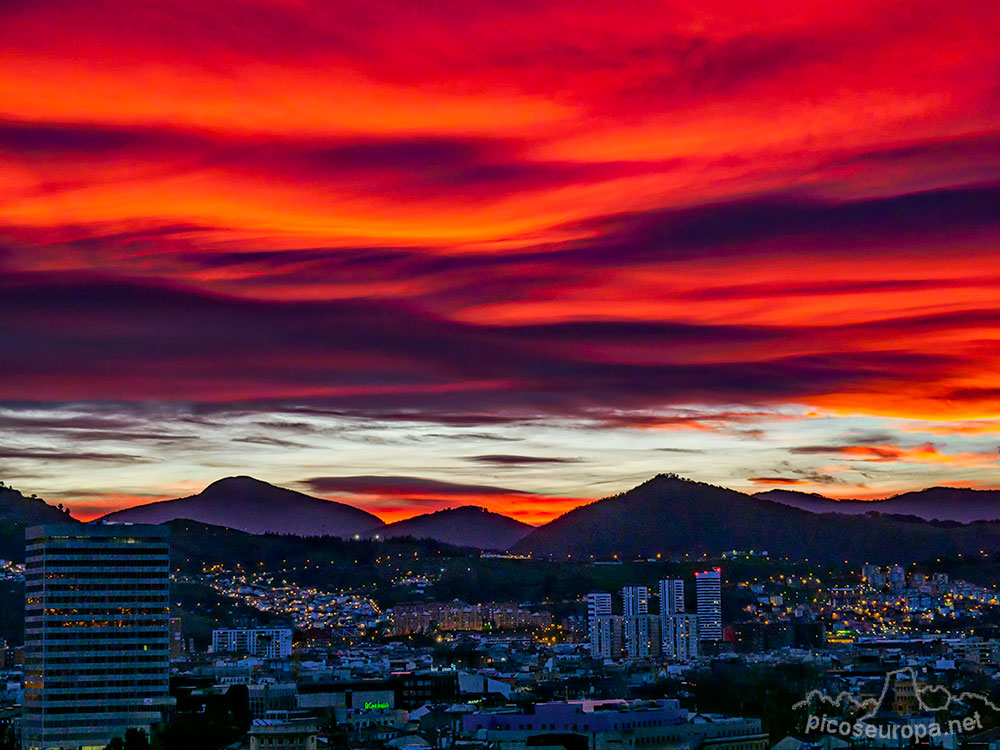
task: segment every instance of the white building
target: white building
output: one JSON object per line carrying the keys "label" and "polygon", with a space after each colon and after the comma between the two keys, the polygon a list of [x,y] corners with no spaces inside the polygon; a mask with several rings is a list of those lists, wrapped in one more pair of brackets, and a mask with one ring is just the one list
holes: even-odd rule
{"label": "white building", "polygon": [[634,660],[660,656],[662,640],[660,619],[657,615],[641,614],[624,617],[625,645],[628,658]]}
{"label": "white building", "polygon": [[659,581],[659,591],[661,614],[664,617],[685,611],[684,590],[684,583],[682,579],[665,579]]}
{"label": "white building", "polygon": [[689,661],[699,657],[697,616],[693,614],[678,613],[664,617],[662,622],[663,650],[663,656],[680,661]]}
{"label": "white building", "polygon": [[600,632],[602,618],[612,616],[612,598],[610,593],[591,593],[586,596],[588,619],[588,630],[591,656],[602,658],[612,658],[608,638],[603,638]]}
{"label": "white building", "polygon": [[696,572],[697,625],[699,641],[722,641],[721,573],[721,569],[716,568],[708,571]]}
{"label": "white building", "polygon": [[317,746],[318,733],[317,722],[313,719],[270,720],[260,719],[255,719],[249,732],[250,750],[316,750]]}
{"label": "white building", "polygon": [[212,637],[212,651],[216,653],[222,652],[247,654],[264,658],[285,658],[291,655],[292,647],[292,633],[291,629],[275,628],[247,628],[245,629],[221,629],[213,630]]}
{"label": "white building", "polygon": [[622,589],[623,601],[623,613],[625,617],[648,614],[648,588],[645,586],[627,586]]}

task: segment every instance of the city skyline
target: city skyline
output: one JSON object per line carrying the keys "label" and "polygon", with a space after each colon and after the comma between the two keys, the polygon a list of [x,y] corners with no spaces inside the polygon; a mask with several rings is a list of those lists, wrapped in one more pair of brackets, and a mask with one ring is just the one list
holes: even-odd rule
{"label": "city skyline", "polygon": [[0,53],[0,301],[7,361],[0,375],[0,475],[9,483],[90,517],[133,504],[188,495],[225,475],[244,474],[358,505],[392,520],[454,504],[476,503],[535,524],[664,471],[747,491],[785,487],[865,499],[932,485],[998,487],[998,335],[1000,134],[996,117],[998,9],[929,2],[750,8],[737,3],[623,3],[597,8],[555,2],[533,7],[286,2],[154,3],[8,3],[0,12],[6,45]]}
{"label": "city skyline", "polygon": [[775,3],[728,0],[519,1],[391,0],[5,0],[0,14],[0,750],[1000,750],[1000,4],[901,0]]}

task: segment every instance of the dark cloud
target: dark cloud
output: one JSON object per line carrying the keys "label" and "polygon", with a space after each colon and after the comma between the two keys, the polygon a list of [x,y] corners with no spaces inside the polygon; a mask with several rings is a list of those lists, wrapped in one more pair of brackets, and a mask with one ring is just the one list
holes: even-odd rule
{"label": "dark cloud", "polygon": [[863,167],[868,170],[905,165],[923,166],[929,163],[941,166],[965,166],[976,163],[993,169],[1000,160],[1000,135],[992,132],[974,135],[927,139],[880,148],[868,149],[832,159],[827,165],[834,167]]}
{"label": "dark cloud", "polygon": [[580,459],[534,456],[507,454],[488,454],[482,455],[464,457],[464,460],[498,466],[515,465],[552,464],[558,464],[575,463]]}
{"label": "dark cloud", "polygon": [[[0,376],[0,400],[164,400],[281,405],[282,399],[305,403],[328,415],[360,414],[395,421],[428,419],[455,426],[520,423],[553,416],[595,419],[623,425],[699,423],[699,416],[662,417],[634,411],[683,402],[767,404],[879,383],[907,382],[914,372],[928,378],[958,364],[954,354],[891,350],[850,351],[850,341],[837,342],[836,329],[620,322],[579,322],[534,326],[485,326],[453,322],[406,303],[352,300],[321,302],[258,301],[210,294],[183,287],[98,278],[8,275],[0,285],[0,315],[11,322],[0,335],[0,346],[17,355],[8,359]],[[904,332],[910,319],[921,330],[957,325],[966,317],[948,314],[882,322],[867,330]],[[724,354],[737,344],[755,349],[757,356],[703,363],[688,354],[712,345]],[[673,362],[647,363],[605,354],[623,343],[648,351],[653,360],[662,351],[674,351]],[[831,352],[785,354],[783,350],[819,337],[830,339]]]}
{"label": "dark cloud", "polygon": [[233,438],[232,442],[241,443],[253,444],[271,447],[284,448],[311,448],[307,444],[291,441],[261,435],[259,436],[250,436],[237,438]]}
{"label": "dark cloud", "polygon": [[[406,410],[388,411],[373,409],[343,409],[296,406],[289,409],[290,413],[302,414],[377,422],[415,422],[430,421],[443,426],[468,427],[476,426],[521,424],[528,423],[542,419],[542,415],[512,414],[494,414],[473,410],[451,413],[443,411],[435,411],[432,415],[422,409],[415,408]],[[453,436],[460,439],[479,438],[498,440],[519,440],[514,437],[491,435],[484,433],[461,433]],[[434,437],[453,437],[449,435],[434,435]]]}
{"label": "dark cloud", "polygon": [[[890,462],[904,460],[907,456],[907,448],[889,443],[884,445],[874,444],[811,445],[789,448],[790,453],[802,455],[833,455],[863,461]],[[930,449],[935,450],[931,444],[926,444]]]}
{"label": "dark cloud", "polygon": [[473,138],[416,137],[412,138],[394,138],[349,140],[313,148],[306,152],[309,159],[320,168],[368,170],[377,169],[402,170],[433,170],[480,163],[500,157],[512,157],[514,152],[513,144],[493,139]]}
{"label": "dark cloud", "polygon": [[794,466],[790,461],[782,461],[778,467],[774,469],[775,474],[771,476],[750,478],[749,481],[762,484],[808,484],[831,485],[846,485],[851,483],[844,478],[809,467],[802,467]]}
{"label": "dark cloud", "polygon": [[137,146],[148,140],[148,133],[125,129],[82,125],[0,122],[0,151],[14,152],[23,156],[59,156],[75,153],[91,155]]}
{"label": "dark cloud", "polygon": [[[523,438],[479,432],[477,433],[467,432],[465,433],[425,433],[423,437],[438,439],[445,439],[466,441],[473,440],[485,440],[505,442],[521,442]],[[424,418],[428,420],[433,420],[434,415],[428,415]]]}
{"label": "dark cloud", "polygon": [[944,288],[952,289],[980,287],[984,284],[1000,284],[1000,278],[980,278],[973,279],[893,279],[814,281],[790,280],[694,289],[682,292],[680,296],[686,299],[701,300],[754,299],[772,297],[820,296],[906,291],[929,291]]}
{"label": "dark cloud", "polygon": [[147,463],[149,459],[140,456],[120,453],[109,453],[53,450],[45,449],[17,449],[0,447],[0,459],[24,459],[46,461],[63,461],[129,463]]}
{"label": "dark cloud", "polygon": [[277,430],[305,434],[311,434],[316,432],[321,428],[314,424],[303,422],[292,422],[276,420],[261,420],[254,423],[258,426],[270,430]]}
{"label": "dark cloud", "polygon": [[[776,250],[822,253],[834,245],[851,249],[880,237],[899,247],[901,238],[954,237],[956,233],[974,229],[1000,229],[1000,217],[994,208],[1000,200],[1000,185],[988,185],[928,190],[901,195],[839,202],[815,200],[792,194],[759,197],[740,202],[727,202],[681,210],[667,209],[595,219],[582,226],[599,234],[596,240],[580,243],[572,252],[578,262],[620,264],[689,259],[708,250],[720,258],[760,253],[759,243],[796,240],[795,246],[778,245]],[[813,250],[801,241],[813,238]]]}
{"label": "dark cloud", "polygon": [[796,474],[814,484],[827,485],[843,485],[850,484],[846,479],[830,474],[819,471],[806,469],[796,470]]}
{"label": "dark cloud", "polygon": [[792,447],[787,450],[791,453],[801,455],[812,455],[833,454],[842,453],[854,446],[846,445],[805,445]]}
{"label": "dark cloud", "polygon": [[401,497],[412,495],[420,496],[425,495],[499,495],[526,494],[517,490],[489,485],[466,484],[406,476],[342,476],[338,477],[317,477],[301,480],[300,483],[316,493],[344,493]]}
{"label": "dark cloud", "polygon": [[69,440],[92,441],[147,442],[172,443],[198,440],[197,436],[188,434],[127,431],[116,432],[108,431],[89,430],[77,432],[68,431],[62,436]]}
{"label": "dark cloud", "polygon": [[[800,71],[809,64],[839,57],[843,52],[843,39],[836,44],[820,35],[779,37],[755,33],[738,35],[723,40],[697,36],[676,36],[663,40],[657,45],[634,50],[642,58],[650,73],[642,78],[641,83],[620,90],[617,97],[627,104],[648,106],[651,99],[665,103],[676,100],[689,102],[693,99],[712,98],[737,93],[756,83],[769,80],[792,70]],[[664,72],[656,73],[657,68],[662,68]]]}

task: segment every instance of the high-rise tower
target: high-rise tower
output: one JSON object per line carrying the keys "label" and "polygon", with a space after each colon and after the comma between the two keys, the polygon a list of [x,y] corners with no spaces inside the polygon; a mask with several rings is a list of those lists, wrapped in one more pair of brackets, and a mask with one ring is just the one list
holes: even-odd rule
{"label": "high-rise tower", "polygon": [[622,589],[623,601],[623,615],[627,617],[631,616],[644,615],[648,613],[648,588],[645,586],[627,586]]}
{"label": "high-rise tower", "polygon": [[697,618],[698,639],[702,641],[720,641],[722,637],[721,576],[721,568],[714,569],[695,573],[696,579]]}
{"label": "high-rise tower", "polygon": [[123,736],[128,727],[148,730],[162,719],[162,710],[173,702],[169,695],[169,551],[166,527],[149,525],[105,524],[89,526],[49,525],[29,528],[26,535],[25,692],[22,732],[24,750],[79,750],[102,749],[114,736]]}
{"label": "high-rise tower", "polygon": [[659,581],[659,592],[661,612],[661,616],[665,617],[669,615],[681,613],[685,612],[684,589],[684,581],[681,579],[664,579]]}

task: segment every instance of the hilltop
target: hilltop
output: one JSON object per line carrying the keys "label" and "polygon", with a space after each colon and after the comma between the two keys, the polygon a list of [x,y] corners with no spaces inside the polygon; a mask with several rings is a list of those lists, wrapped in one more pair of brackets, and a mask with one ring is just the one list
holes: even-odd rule
{"label": "hilltop", "polygon": [[248,476],[237,476],[218,480],[193,496],[141,505],[107,514],[100,520],[158,524],[180,519],[187,519],[215,526],[221,526],[254,534],[272,533],[305,536],[328,536],[351,537],[384,526],[378,517],[350,505],[322,499],[272,485]]}
{"label": "hilltop", "polygon": [[462,547],[472,547],[483,550],[507,550],[531,532],[534,527],[503,515],[475,506],[462,506],[421,515],[384,526],[375,532],[383,538],[403,537],[407,536],[419,539],[431,539],[451,545]]}

